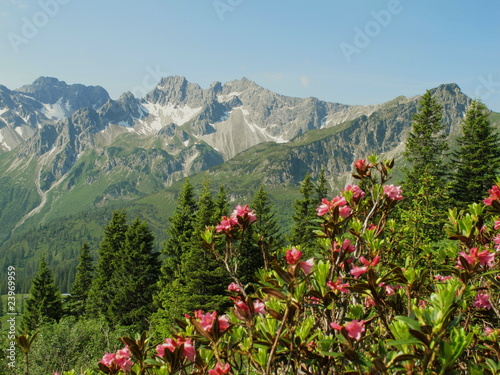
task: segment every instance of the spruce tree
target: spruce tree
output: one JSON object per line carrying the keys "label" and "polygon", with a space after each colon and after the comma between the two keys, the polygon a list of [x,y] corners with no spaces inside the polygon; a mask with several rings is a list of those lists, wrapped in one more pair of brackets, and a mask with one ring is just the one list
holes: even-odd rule
{"label": "spruce tree", "polygon": [[442,122],[442,106],[438,103],[429,90],[427,90],[420,100],[420,106],[413,118],[412,129],[408,136],[406,142],[404,155],[409,163],[410,167],[404,170],[405,176],[405,180],[403,185],[405,197],[411,199],[417,195],[422,185],[421,180],[423,175],[427,175],[431,177],[435,184],[434,189],[444,189],[446,184],[444,159],[448,146],[443,134],[444,126]]}
{"label": "spruce tree", "polygon": [[[401,241],[402,251],[412,255],[418,257],[424,243],[429,244],[441,237],[443,225],[446,219],[446,207],[449,202],[448,189],[446,179],[446,166],[444,162],[445,153],[449,149],[443,133],[444,127],[442,120],[442,107],[428,89],[419,102],[420,106],[413,118],[412,129],[406,141],[406,148],[404,154],[409,166],[403,169],[405,178],[402,184],[404,199],[398,209],[398,214],[401,219],[401,229],[403,237]],[[417,217],[422,218],[417,222],[413,221]],[[421,215],[421,210],[426,210],[425,214]]]}
{"label": "spruce tree", "polygon": [[170,224],[167,230],[168,238],[163,247],[162,253],[165,257],[162,263],[160,278],[158,282],[158,291],[154,296],[154,301],[157,311],[152,317],[158,326],[157,329],[161,331],[162,329],[171,324],[173,319],[180,316],[185,309],[183,302],[186,298],[186,294],[182,279],[182,256],[188,249],[194,234],[195,220],[197,209],[196,200],[193,187],[187,178],[178,197],[178,202],[173,214],[168,220]]}
{"label": "spruce tree", "polygon": [[125,242],[125,237],[128,227],[126,213],[123,211],[114,211],[111,221],[105,228],[104,237],[99,246],[98,255],[99,256],[92,285],[88,296],[87,311],[94,314],[100,314],[110,321],[113,318],[108,310],[109,304],[117,291],[117,286],[113,284],[113,276],[117,268],[117,262],[122,252],[123,246]]}
{"label": "spruce tree", "polygon": [[470,105],[461,124],[461,128],[462,136],[458,138],[459,149],[454,154],[452,159],[454,170],[452,177],[451,192],[451,196],[455,203],[458,207],[465,208],[468,204],[481,201],[487,193],[487,190],[494,184],[500,168],[500,139],[498,134],[490,123],[488,110],[485,105],[480,102],[475,100]]}
{"label": "spruce tree", "polygon": [[267,255],[274,255],[284,244],[283,236],[280,232],[280,228],[275,217],[276,213],[273,208],[270,198],[263,185],[262,184],[254,195],[250,206],[256,215],[258,220],[250,227],[253,233],[257,235],[263,252],[262,256],[262,260],[266,265],[269,260]]}
{"label": "spruce tree", "polygon": [[139,332],[148,328],[147,319],[152,312],[152,300],[160,272],[160,264],[158,258],[158,253],[154,253],[154,236],[146,222],[137,218],[128,226],[120,254],[115,261],[115,268],[111,284],[117,287],[110,302],[108,309],[113,325],[119,325],[134,326]]}
{"label": "spruce tree", "polygon": [[55,283],[54,277],[48,268],[44,256],[40,261],[38,274],[33,278],[31,288],[29,294],[31,295],[26,299],[24,312],[21,323],[22,328],[26,331],[34,330],[44,323],[58,321],[62,315],[62,307],[61,294]]}
{"label": "spruce tree", "polygon": [[290,239],[291,246],[300,246],[302,250],[309,251],[313,251],[316,238],[311,228],[311,227],[315,225],[314,220],[316,217],[316,210],[317,204],[314,185],[309,175],[307,174],[301,184],[299,191],[302,195],[302,199],[297,199],[293,204],[295,212],[292,218],[293,224]]}
{"label": "spruce tree", "polygon": [[81,316],[85,313],[89,291],[92,285],[93,273],[93,269],[92,258],[90,254],[90,249],[88,243],[85,242],[82,246],[79,258],[79,262],[76,271],[75,280],[71,289],[71,295],[68,300],[66,309],[70,315]]}
{"label": "spruce tree", "polygon": [[328,182],[326,178],[326,173],[325,168],[322,168],[315,187],[316,199],[318,205],[322,203],[321,202],[323,198],[327,198],[328,190]]}
{"label": "spruce tree", "polygon": [[215,221],[218,222],[222,217],[223,216],[227,216],[228,214],[229,208],[229,204],[227,196],[227,193],[223,185],[220,185],[217,195],[216,195],[214,203],[215,207],[214,211]]}
{"label": "spruce tree", "polygon": [[170,223],[167,230],[168,238],[163,248],[162,253],[167,257],[162,267],[162,280],[166,283],[179,276],[181,257],[190,242],[193,235],[195,219],[197,208],[196,199],[193,186],[187,178],[178,197],[178,203],[172,216],[168,219]]}
{"label": "spruce tree", "polygon": [[202,248],[201,243],[201,235],[205,230],[206,226],[214,225],[221,219],[214,216],[215,204],[212,195],[210,184],[208,179],[206,179],[199,197],[197,205],[198,208],[195,215],[193,235],[186,251],[183,253],[181,261],[182,277],[182,284],[186,297],[183,302],[187,313],[191,312],[195,309],[201,309],[207,311],[216,310],[220,310],[227,301],[226,294],[226,290],[229,280],[222,266],[215,259],[212,255]]}

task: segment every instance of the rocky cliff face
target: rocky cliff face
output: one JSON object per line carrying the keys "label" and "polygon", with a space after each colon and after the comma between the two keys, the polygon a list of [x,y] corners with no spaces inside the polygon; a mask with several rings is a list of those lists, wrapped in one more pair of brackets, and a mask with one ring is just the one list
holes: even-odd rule
{"label": "rocky cliff face", "polygon": [[[111,200],[144,196],[169,186],[184,177],[227,162],[226,169],[235,168],[240,173],[258,173],[266,184],[297,183],[307,171],[317,172],[324,167],[330,172],[332,181],[347,172],[353,160],[374,153],[396,156],[401,154],[412,117],[418,107],[418,97],[411,98],[399,97],[390,102],[371,106],[352,106],[325,102],[315,98],[293,98],[274,93],[245,78],[225,83],[215,82],[206,90],[182,77],[166,77],[143,99],[136,98],[130,93],[124,93],[118,100],[112,100],[102,87],[71,85],[53,78],[41,77],[31,84],[14,91],[0,85],[0,154],[5,162],[0,168],[0,177],[14,181],[23,170],[27,171],[22,184],[35,190],[40,195],[40,205],[29,212],[23,220],[46,209],[51,196],[53,206],[70,192],[83,189],[90,205],[104,205]],[[454,83],[433,89],[436,99],[443,104],[446,133],[458,133],[460,121],[470,101]]]}

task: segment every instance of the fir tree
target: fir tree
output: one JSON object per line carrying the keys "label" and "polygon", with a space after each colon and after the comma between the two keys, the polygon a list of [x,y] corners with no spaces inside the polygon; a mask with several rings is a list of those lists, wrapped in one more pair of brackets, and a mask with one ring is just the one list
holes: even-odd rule
{"label": "fir tree", "polygon": [[411,167],[404,170],[405,176],[405,180],[403,185],[405,197],[410,199],[418,194],[421,186],[421,178],[425,175],[431,176],[435,185],[435,189],[444,189],[446,184],[445,175],[444,154],[448,148],[444,135],[440,133],[445,129],[442,123],[442,106],[432,96],[431,92],[428,89],[421,99],[419,108],[413,119],[412,129],[407,138],[404,155],[409,163]]}
{"label": "fir tree", "polygon": [[99,246],[98,256],[99,256],[94,277],[87,301],[87,311],[94,314],[102,314],[110,321],[113,317],[109,313],[108,309],[110,301],[112,300],[117,290],[116,286],[111,282],[114,280],[113,276],[116,270],[117,266],[116,262],[120,255],[125,241],[125,235],[128,228],[126,215],[124,211],[115,211],[110,222],[105,228],[105,232],[104,237]]}
{"label": "fir tree", "polygon": [[193,236],[186,252],[183,253],[181,261],[182,277],[182,282],[186,297],[183,302],[186,313],[191,312],[196,309],[209,310],[220,310],[226,300],[226,288],[229,283],[228,278],[224,270],[211,254],[204,250],[201,245],[201,235],[205,230],[206,226],[211,225],[215,225],[219,219],[214,216],[215,204],[213,199],[209,180],[206,178],[197,203],[198,208],[195,216]]}
{"label": "fir tree", "polygon": [[215,216],[215,221],[218,222],[221,218],[223,216],[227,216],[229,209],[229,204],[227,196],[227,193],[223,185],[220,185],[219,189],[214,202],[215,208],[214,212]]}
{"label": "fir tree", "polygon": [[[448,146],[443,133],[444,127],[442,123],[442,107],[432,96],[431,92],[427,90],[420,100],[420,106],[413,119],[412,129],[407,138],[404,155],[409,163],[410,168],[403,169],[405,176],[403,187],[404,200],[398,208],[398,213],[402,220],[402,228],[406,228],[403,232],[402,246],[407,245],[403,250],[408,251],[415,255],[419,252],[419,245],[424,239],[419,235],[425,232],[425,240],[434,241],[440,237],[443,225],[446,219],[445,208],[449,201],[444,159]],[[421,209],[428,210],[419,226],[415,226],[413,220]],[[428,214],[433,216],[433,220],[427,220]]]}
{"label": "fir tree", "polygon": [[253,225],[249,227],[258,237],[263,254],[261,255],[263,264],[267,266],[269,261],[268,256],[272,255],[284,245],[284,241],[275,215],[276,214],[274,210],[268,194],[262,184],[254,195],[250,206],[256,215],[258,220]]}
{"label": "fir tree", "polygon": [[44,256],[40,261],[38,274],[33,278],[29,296],[25,302],[25,309],[21,324],[24,330],[30,331],[35,329],[44,323],[49,322],[58,321],[62,315],[62,307],[61,294],[56,285],[52,273],[48,268]]}
{"label": "fir tree", "polygon": [[293,205],[295,212],[292,218],[293,224],[290,239],[291,246],[299,246],[306,251],[312,251],[314,248],[314,243],[316,239],[314,234],[310,227],[314,226],[314,220],[316,217],[316,212],[315,210],[317,206],[316,197],[314,196],[315,188],[313,183],[309,175],[306,175],[301,184],[299,191],[302,195],[302,199],[297,199]]}
{"label": "fir tree", "polygon": [[484,104],[478,101],[473,101],[466,112],[465,118],[462,122],[462,135],[458,140],[459,149],[454,154],[452,159],[455,170],[452,177],[451,194],[455,204],[464,209],[468,204],[481,201],[485,197],[487,191],[495,182],[500,166],[500,140],[499,136],[491,124],[488,115],[488,111]]}
{"label": "fir tree", "polygon": [[163,248],[162,253],[167,257],[162,267],[162,283],[168,283],[174,278],[179,277],[181,257],[191,240],[194,230],[195,217],[197,209],[196,200],[193,187],[187,178],[179,196],[178,203],[173,214],[169,219],[170,224],[167,230],[168,238]]}
{"label": "fir tree", "polygon": [[182,254],[187,250],[194,231],[194,225],[197,206],[193,187],[187,178],[178,197],[178,202],[173,214],[168,220],[170,224],[167,230],[168,238],[163,247],[162,252],[165,257],[162,263],[160,278],[158,282],[158,291],[154,296],[154,301],[157,312],[152,316],[159,327],[164,327],[172,322],[172,318],[180,316],[182,310],[181,303],[185,297],[182,287],[181,276],[182,278]]}
{"label": "fir tree", "polygon": [[90,254],[90,249],[88,243],[84,243],[81,248],[78,265],[76,271],[75,280],[71,289],[71,295],[67,303],[68,305],[67,310],[70,315],[81,316],[85,313],[87,302],[88,294],[92,284],[93,270],[92,258]]}
{"label": "fir tree", "polygon": [[323,198],[327,198],[328,190],[328,182],[326,178],[326,173],[325,168],[322,168],[315,187],[316,199],[318,205],[322,203],[321,202]]}
{"label": "fir tree", "polygon": [[112,284],[117,288],[109,305],[109,314],[114,325],[135,326],[138,331],[147,330],[147,319],[152,312],[152,299],[160,272],[160,264],[158,260],[158,253],[153,253],[154,243],[154,237],[146,222],[136,218],[127,228],[123,245],[119,256],[115,261],[116,266],[112,278]]}

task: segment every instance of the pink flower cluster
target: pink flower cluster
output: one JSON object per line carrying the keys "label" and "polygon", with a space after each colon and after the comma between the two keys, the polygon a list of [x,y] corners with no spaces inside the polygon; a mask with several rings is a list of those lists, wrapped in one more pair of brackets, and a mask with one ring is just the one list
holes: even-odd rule
{"label": "pink flower cluster", "polygon": [[483,308],[488,310],[492,308],[490,301],[490,297],[488,293],[483,292],[477,294],[473,303],[474,307],[479,308]]}
{"label": "pink flower cluster", "polygon": [[114,353],[106,353],[99,362],[110,368],[115,367],[120,369],[126,373],[130,372],[132,365],[135,363],[130,359],[131,355],[128,345]]}
{"label": "pink flower cluster", "polygon": [[338,278],[335,283],[333,281],[329,281],[327,282],[327,286],[333,291],[338,291],[342,293],[347,293],[351,292],[347,288],[351,285],[348,283],[342,283],[342,279],[340,278]]}
{"label": "pink flower cluster", "polygon": [[216,227],[216,233],[224,232],[228,233],[237,226],[241,226],[245,223],[251,224],[256,220],[256,216],[254,212],[249,209],[248,205],[243,206],[237,205],[230,217],[223,216],[221,221]]}
{"label": "pink flower cluster", "polygon": [[[470,249],[469,254],[460,251],[459,255],[463,257],[469,265],[474,265],[478,263],[483,266],[493,267],[494,257],[495,259],[495,253],[491,253],[487,250],[480,252],[477,247],[475,247]],[[459,260],[457,260],[458,268],[462,268]]]}
{"label": "pink flower cluster", "polygon": [[346,330],[349,337],[357,341],[361,340],[362,333],[365,332],[364,324],[364,320],[359,321],[355,320],[350,321],[352,322],[347,323],[343,326],[342,326],[335,322],[329,324],[334,329],[338,331],[341,331],[343,327]]}
{"label": "pink flower cluster", "polygon": [[363,274],[367,272],[370,266],[374,267],[378,264],[380,260],[380,256],[376,256],[370,261],[368,261],[365,257],[361,256],[359,259],[364,266],[361,267],[353,266],[351,270],[350,269],[350,274],[354,276],[356,279]]}
{"label": "pink flower cluster", "polygon": [[493,185],[491,189],[488,190],[489,196],[490,197],[486,198],[483,200],[484,204],[489,206],[493,204],[493,201],[498,200],[500,200],[500,190],[498,186],[497,185]]}
{"label": "pink flower cluster", "polygon": [[299,265],[302,269],[305,274],[307,275],[312,272],[311,271],[314,265],[314,260],[315,259],[311,258],[306,261],[299,261],[303,254],[302,251],[297,250],[295,247],[291,247],[293,248],[286,251],[286,253],[285,258],[288,264],[291,265],[295,265],[298,263]]}
{"label": "pink flower cluster", "polygon": [[343,253],[347,252],[351,253],[355,251],[355,246],[350,243],[352,242],[348,239],[345,239],[341,245],[334,241],[334,251],[339,252],[342,250]]}
{"label": "pink flower cluster", "polygon": [[[251,315],[249,306],[242,300],[237,298],[238,299],[234,299],[235,304],[234,309],[235,315],[239,318],[237,319],[243,320],[250,319]],[[265,304],[259,300],[255,300],[253,303],[253,309],[255,314],[260,314],[264,315],[266,312],[265,308]]]}
{"label": "pink flower cluster", "polygon": [[354,167],[358,170],[362,171],[363,170],[367,167],[366,160],[364,159],[359,159],[354,162]]}
{"label": "pink flower cluster", "polygon": [[228,374],[230,371],[230,365],[226,363],[224,365],[219,362],[218,362],[215,367],[215,368],[208,371],[208,374],[211,375],[221,375]]}
{"label": "pink flower cluster", "polygon": [[177,339],[171,338],[165,339],[165,343],[161,344],[156,347],[158,357],[164,357],[165,353],[165,349],[169,349],[168,350],[173,353],[179,346],[183,345],[183,356],[187,358],[190,362],[195,362],[195,358],[196,352],[191,339],[189,338],[178,337]]}
{"label": "pink flower cluster", "polygon": [[384,188],[384,194],[391,200],[402,200],[403,198],[402,194],[402,190],[400,186],[390,185],[385,185]]}
{"label": "pink flower cluster", "polygon": [[365,196],[365,192],[357,185],[347,185],[344,190],[343,192],[352,192],[352,197],[356,200],[358,200],[364,197]]}
{"label": "pink flower cluster", "polygon": [[204,314],[202,310],[196,310],[194,313],[195,318],[197,319],[204,330],[208,332],[212,331],[214,321],[217,319],[218,321],[220,332],[224,332],[229,326],[229,318],[225,315],[217,317],[217,312],[213,311],[212,313],[208,313],[208,312]]}
{"label": "pink flower cluster", "polygon": [[346,199],[341,196],[336,196],[330,201],[324,198],[322,200],[322,204],[317,207],[317,216],[323,216],[329,213],[333,213],[338,206],[338,212],[341,217],[346,218],[351,214],[351,209],[347,203]]}
{"label": "pink flower cluster", "polygon": [[236,283],[232,282],[233,283],[230,283],[228,287],[228,291],[237,293],[241,293],[241,289]]}

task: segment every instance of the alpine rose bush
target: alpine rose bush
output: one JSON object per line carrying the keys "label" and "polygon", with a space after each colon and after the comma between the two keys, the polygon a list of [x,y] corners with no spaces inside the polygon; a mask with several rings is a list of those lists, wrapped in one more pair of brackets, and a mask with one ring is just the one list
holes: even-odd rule
{"label": "alpine rose bush", "polygon": [[[500,185],[493,186],[483,204],[472,204],[467,211],[450,210],[444,238],[449,238],[439,250],[415,260],[401,258],[401,232],[391,213],[404,198],[401,187],[387,184],[394,162],[371,157],[354,161],[353,175],[360,185],[349,185],[331,200],[323,199],[317,209],[319,225],[317,247],[312,258],[303,261],[304,253],[292,245],[278,254],[263,254],[267,265],[257,273],[254,282],[244,285],[238,277],[242,245],[248,227],[258,219],[247,206],[237,206],[230,217],[224,217],[215,228],[208,228],[202,236],[202,246],[220,262],[233,282],[228,287],[228,301],[233,304],[225,313],[197,311],[177,320],[176,335],[156,347],[143,344],[143,353],[149,353],[147,361],[137,357],[140,352],[136,347],[130,347],[131,357],[124,347],[123,359],[117,360],[118,353],[106,353],[101,361],[101,371],[144,374],[320,374],[498,374],[500,370],[500,275],[496,252],[499,242]],[[438,269],[428,261],[438,257]]]}

